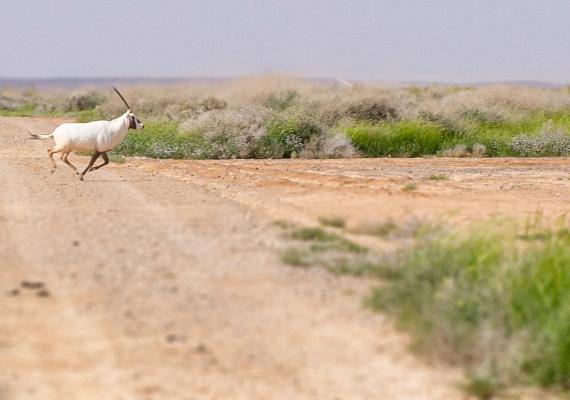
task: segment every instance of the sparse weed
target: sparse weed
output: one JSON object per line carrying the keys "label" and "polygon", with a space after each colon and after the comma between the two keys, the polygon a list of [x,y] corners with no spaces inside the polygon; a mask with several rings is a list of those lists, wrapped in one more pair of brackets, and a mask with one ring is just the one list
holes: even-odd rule
{"label": "sparse weed", "polygon": [[467,381],[463,386],[464,391],[480,400],[489,400],[493,398],[501,389],[500,385],[490,376],[481,377],[475,376],[470,376]]}
{"label": "sparse weed", "polygon": [[291,222],[283,220],[277,220],[273,222],[273,226],[274,225],[282,229],[287,229],[292,228],[295,226]]}
{"label": "sparse weed", "polygon": [[322,229],[317,227],[307,227],[305,228],[301,228],[294,230],[291,234],[291,238],[296,240],[307,241],[316,241],[321,242],[332,241],[336,240],[337,236],[329,233]]}
{"label": "sparse weed", "polygon": [[444,174],[433,174],[429,176],[428,175],[428,180],[437,181],[441,181],[446,180],[450,179],[448,178],[450,177]]}
{"label": "sparse weed", "polygon": [[113,153],[109,154],[109,159],[111,162],[118,163],[124,163],[127,161],[126,157],[120,154],[116,154]]}
{"label": "sparse weed", "polygon": [[337,216],[324,216],[319,218],[319,222],[323,225],[325,226],[329,226],[337,228],[345,228],[346,224],[346,220],[344,218]]}
{"label": "sparse weed", "polygon": [[417,184],[413,183],[409,183],[405,185],[402,190],[408,192],[414,191],[418,189]]}
{"label": "sparse weed", "polygon": [[375,236],[385,239],[404,239],[415,238],[429,234],[439,230],[440,226],[430,221],[416,218],[411,218],[401,223],[396,223],[391,217],[381,222],[369,221],[351,228],[352,233]]}
{"label": "sparse weed", "polygon": [[375,256],[365,248],[341,236],[329,233],[320,228],[310,227],[293,229],[289,234],[289,238],[302,242],[297,245],[286,249],[281,254],[281,260],[286,264],[299,267],[320,266],[332,272],[337,273],[357,275],[374,274],[375,266]]}
{"label": "sparse weed", "polygon": [[467,145],[463,144],[456,144],[453,148],[444,149],[441,153],[442,156],[445,157],[457,158],[468,157],[470,154],[468,150]]}
{"label": "sparse weed", "polygon": [[365,234],[369,235],[378,236],[382,238],[387,238],[398,230],[398,226],[391,218],[379,223],[369,222],[360,225],[352,229],[352,232],[361,234]]}
{"label": "sparse weed", "polygon": [[306,250],[293,247],[284,250],[281,254],[281,261],[286,264],[297,267],[307,267],[311,265],[311,261],[309,257],[309,253]]}
{"label": "sparse weed", "polygon": [[310,247],[311,250],[319,252],[333,250],[346,251],[355,253],[366,252],[366,249],[353,242],[335,234],[329,233],[322,229],[317,227],[308,227],[304,228],[300,228],[293,230],[290,236],[293,239],[302,241],[313,242]]}

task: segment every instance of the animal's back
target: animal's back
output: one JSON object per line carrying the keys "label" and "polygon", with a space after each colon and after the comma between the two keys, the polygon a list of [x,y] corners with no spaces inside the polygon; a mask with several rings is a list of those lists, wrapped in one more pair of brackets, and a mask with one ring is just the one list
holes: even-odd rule
{"label": "animal's back", "polygon": [[92,150],[96,149],[98,141],[98,137],[107,135],[109,125],[109,121],[95,121],[87,123],[65,123],[57,127],[54,132],[53,135],[57,147],[67,149]]}

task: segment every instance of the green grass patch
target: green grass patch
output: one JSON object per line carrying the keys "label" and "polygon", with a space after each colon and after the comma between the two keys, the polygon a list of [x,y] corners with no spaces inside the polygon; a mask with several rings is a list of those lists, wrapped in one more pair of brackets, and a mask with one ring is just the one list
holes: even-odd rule
{"label": "green grass patch", "polygon": [[[427,155],[444,154],[454,156],[483,155],[495,157],[504,156],[526,156],[525,147],[518,148],[514,140],[517,136],[526,135],[534,146],[530,154],[538,156],[566,155],[570,150],[568,145],[562,149],[558,149],[560,139],[557,135],[547,143],[548,151],[540,151],[543,139],[536,143],[532,143],[532,138],[539,136],[543,127],[551,123],[553,127],[565,132],[561,136],[569,136],[570,128],[570,113],[562,113],[534,112],[521,119],[505,120],[496,120],[477,117],[476,113],[466,114],[453,123],[433,118],[418,120],[387,121],[374,124],[357,124],[346,129],[347,135],[358,149],[367,157],[417,157]],[[460,148],[464,149],[461,154],[455,155]],[[454,124],[461,124],[461,130]]]}
{"label": "green grass patch", "polygon": [[424,155],[434,154],[441,150],[445,141],[445,130],[436,124],[422,121],[399,121],[397,122],[385,122],[374,125],[370,124],[363,124],[347,129],[347,134],[357,148],[369,157],[416,157]]}
{"label": "green grass patch", "polygon": [[473,374],[473,390],[484,393],[501,385],[535,383],[541,385],[570,389],[570,237],[565,229],[552,229],[539,240],[521,241],[516,233],[508,230],[498,231],[492,227],[481,227],[468,232],[436,231],[419,238],[413,248],[402,250],[393,257],[385,258],[377,267],[380,274],[387,280],[387,284],[375,289],[368,300],[369,306],[396,315],[401,326],[415,333],[419,350],[430,352],[467,366]]}
{"label": "green grass patch", "polygon": [[155,121],[151,120],[145,122],[145,126],[144,130],[131,130],[128,134],[123,142],[112,151],[115,154],[126,156],[141,156],[153,158],[188,159],[200,159],[211,158],[211,144],[201,135],[192,132],[186,133],[178,133],[178,122]]}

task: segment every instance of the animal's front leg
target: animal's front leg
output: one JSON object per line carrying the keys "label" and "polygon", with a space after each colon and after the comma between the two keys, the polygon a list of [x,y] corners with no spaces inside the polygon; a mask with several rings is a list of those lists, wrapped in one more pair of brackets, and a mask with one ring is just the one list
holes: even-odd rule
{"label": "animal's front leg", "polygon": [[94,171],[108,164],[109,163],[109,159],[106,152],[102,152],[101,155],[103,159],[103,163],[97,166],[92,167],[89,171]]}
{"label": "animal's front leg", "polygon": [[95,162],[101,153],[97,151],[96,150],[93,154],[88,166],[86,168],[79,176],[81,181],[83,181],[83,179],[84,175],[88,172]]}

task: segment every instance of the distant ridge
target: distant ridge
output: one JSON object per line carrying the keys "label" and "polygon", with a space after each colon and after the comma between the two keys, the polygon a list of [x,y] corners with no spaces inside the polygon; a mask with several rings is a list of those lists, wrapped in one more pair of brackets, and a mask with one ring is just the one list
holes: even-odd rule
{"label": "distant ridge", "polygon": [[[84,87],[101,87],[117,85],[123,86],[140,85],[167,85],[190,84],[194,85],[220,83],[240,79],[240,77],[123,77],[64,78],[18,78],[0,77],[0,87],[37,88],[55,88],[70,89]],[[324,85],[347,87],[352,87],[356,84],[384,85],[393,87],[412,86],[462,86],[481,87],[495,85],[506,85],[545,88],[559,88],[570,86],[570,83],[561,83],[527,80],[497,81],[470,82],[404,81],[393,81],[371,80],[364,81],[354,80],[350,81],[342,78],[304,78],[300,77],[297,79]]]}
{"label": "distant ridge", "polygon": [[184,78],[153,78],[139,77],[127,78],[123,77],[87,78],[4,78],[0,77],[0,87],[25,87],[48,88],[66,88],[64,89],[90,86],[99,87],[115,85],[137,85],[141,84],[156,85],[193,84],[208,84],[221,82],[229,80],[231,78],[208,78],[204,77]]}
{"label": "distant ridge", "polygon": [[545,88],[562,88],[570,85],[570,83],[560,83],[539,81],[527,80],[512,80],[510,81],[506,80],[504,81],[492,81],[470,82],[450,82],[440,81],[442,82],[434,81],[402,81],[398,82],[380,81],[375,81],[371,83],[401,86],[412,86],[410,85],[419,86],[457,86],[474,87],[495,86],[500,85]]}

